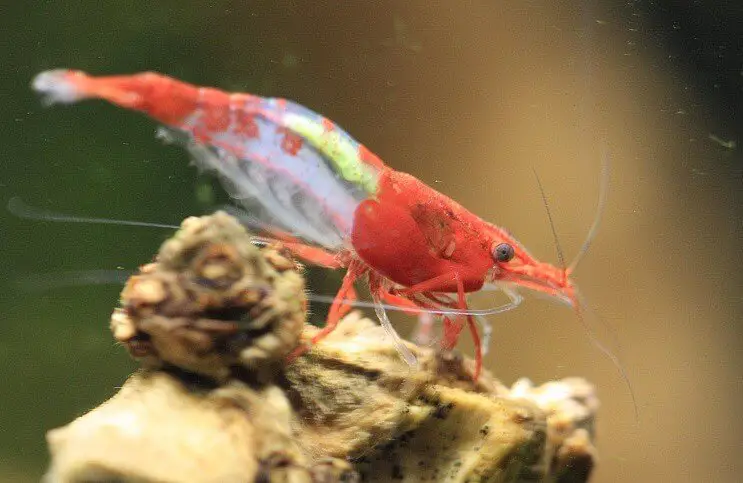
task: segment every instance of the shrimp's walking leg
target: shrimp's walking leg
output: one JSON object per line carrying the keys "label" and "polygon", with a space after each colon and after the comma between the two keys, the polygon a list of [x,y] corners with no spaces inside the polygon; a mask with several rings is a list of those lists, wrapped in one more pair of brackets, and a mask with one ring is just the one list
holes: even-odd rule
{"label": "shrimp's walking leg", "polygon": [[288,356],[288,360],[292,361],[307,351],[315,344],[321,340],[334,330],[343,316],[349,312],[356,298],[356,292],[353,286],[356,279],[364,273],[364,268],[354,263],[352,263],[349,267],[342,284],[330,308],[326,324],[311,340],[309,345],[300,345]]}
{"label": "shrimp's walking leg", "polygon": [[334,254],[321,248],[294,242],[282,242],[283,246],[296,256],[301,259],[312,264],[327,268],[335,269],[343,267]]}
{"label": "shrimp's walking leg", "polygon": [[312,345],[321,340],[336,328],[341,318],[351,310],[352,304],[356,299],[356,292],[353,286],[355,280],[365,271],[362,267],[352,262],[344,278],[342,285],[330,309],[327,321],[325,327],[311,339]]}
{"label": "shrimp's walking leg", "polygon": [[[380,294],[386,302],[407,313],[417,315],[418,319],[418,327],[413,336],[413,341],[419,345],[429,345],[433,339],[433,311],[437,310],[439,307],[433,303],[425,303],[421,300],[411,300],[388,292],[384,292]],[[444,317],[447,322],[448,324],[448,318]],[[445,304],[449,309],[449,305]],[[437,299],[436,303],[440,302]]]}
{"label": "shrimp's walking leg", "polygon": [[383,305],[382,300],[386,292],[382,292],[373,294],[374,308],[377,316],[385,331],[391,338],[397,351],[407,364],[413,367],[417,366],[417,359],[406,345],[393,326],[389,318]]}
{"label": "shrimp's walking leg", "polygon": [[[412,286],[396,291],[400,294],[411,294],[423,292],[437,291],[440,287],[445,286],[448,282],[455,281],[457,289],[458,309],[463,310],[467,310],[466,297],[464,289],[464,284],[460,275],[457,272],[441,275]],[[482,368],[482,347],[477,326],[472,315],[467,314],[466,319],[473,341],[475,349],[475,368],[473,376],[474,381],[478,379]],[[444,349],[451,350],[456,343],[459,334],[462,329],[455,324],[451,323],[445,325],[445,331],[444,338],[442,342]]]}
{"label": "shrimp's walking leg", "polygon": [[418,316],[418,322],[417,327],[412,337],[413,340],[416,344],[421,345],[430,346],[434,338],[433,332],[434,330],[434,316],[429,312],[421,312]]}
{"label": "shrimp's walking leg", "polygon": [[[419,327],[418,336],[413,338],[417,345],[427,345],[433,337],[430,334],[433,322],[431,319],[432,315],[428,310],[436,310],[436,306],[432,304],[427,304],[420,301],[415,301],[393,294],[388,291],[382,290],[378,295],[388,304],[394,306],[406,313],[419,316]],[[427,324],[426,329],[420,330],[420,324]],[[424,322],[421,320],[428,316],[428,320]],[[422,336],[422,332],[427,335]],[[449,320],[445,316],[445,320]]]}
{"label": "shrimp's walking leg", "polygon": [[377,296],[389,304],[400,308],[404,312],[411,314],[415,314],[420,313],[421,309],[418,304],[406,298],[401,297],[393,294],[387,290],[382,289],[377,292]]}
{"label": "shrimp's walking leg", "polygon": [[255,237],[256,240],[266,243],[279,243],[297,257],[309,263],[323,267],[333,269],[342,268],[342,264],[335,254],[318,247],[303,243],[295,237],[289,234],[275,230],[273,230],[270,237],[262,237],[264,236]]}

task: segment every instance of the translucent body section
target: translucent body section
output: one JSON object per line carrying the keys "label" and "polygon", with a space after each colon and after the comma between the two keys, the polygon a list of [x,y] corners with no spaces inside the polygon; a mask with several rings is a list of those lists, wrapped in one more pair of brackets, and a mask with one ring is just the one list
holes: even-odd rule
{"label": "translucent body section", "polygon": [[[187,147],[199,167],[216,174],[232,198],[262,222],[310,242],[332,250],[339,249],[347,243],[353,223],[353,215],[358,204],[370,195],[369,189],[375,186],[378,175],[376,168],[364,164],[357,154],[359,144],[347,134],[310,110],[285,100],[260,98],[256,96],[231,97],[229,113],[230,122],[226,130],[210,131],[203,112],[197,111],[179,127],[180,135],[169,129],[164,137]],[[305,128],[299,133],[287,121]],[[323,123],[331,129],[323,136]]]}

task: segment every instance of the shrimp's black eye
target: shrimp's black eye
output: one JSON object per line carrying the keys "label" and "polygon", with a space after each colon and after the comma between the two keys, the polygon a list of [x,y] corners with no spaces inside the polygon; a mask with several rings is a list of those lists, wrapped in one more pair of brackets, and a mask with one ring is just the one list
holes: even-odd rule
{"label": "shrimp's black eye", "polygon": [[493,253],[493,257],[496,261],[501,262],[507,262],[511,260],[514,256],[515,252],[513,246],[507,243],[500,243],[494,248]]}

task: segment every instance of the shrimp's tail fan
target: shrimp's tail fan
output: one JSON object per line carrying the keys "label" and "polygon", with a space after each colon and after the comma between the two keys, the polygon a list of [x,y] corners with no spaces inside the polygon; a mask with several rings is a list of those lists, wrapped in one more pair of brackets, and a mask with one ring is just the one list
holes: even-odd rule
{"label": "shrimp's tail fan", "polygon": [[45,96],[48,103],[72,103],[85,98],[101,98],[120,106],[144,112],[163,124],[160,134],[162,138],[186,148],[199,168],[216,175],[234,201],[262,223],[332,251],[340,250],[349,240],[355,210],[359,203],[376,192],[379,176],[384,167],[383,162],[335,124],[315,112],[287,100],[266,98],[248,94],[230,94],[215,89],[194,86],[156,73],[147,73],[119,76],[94,77],[78,71],[54,70],[40,73],[32,83],[33,88]]}
{"label": "shrimp's tail fan", "polygon": [[75,71],[59,69],[42,72],[36,76],[32,83],[32,88],[42,95],[42,99],[46,105],[50,105],[59,103],[64,104],[68,104],[76,102],[89,96],[72,79],[75,75]]}

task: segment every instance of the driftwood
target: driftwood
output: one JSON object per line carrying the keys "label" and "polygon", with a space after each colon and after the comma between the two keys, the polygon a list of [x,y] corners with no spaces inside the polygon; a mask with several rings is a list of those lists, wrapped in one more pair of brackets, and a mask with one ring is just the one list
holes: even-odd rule
{"label": "driftwood", "polygon": [[290,364],[286,356],[317,329],[304,325],[306,303],[300,267],[278,246],[256,247],[246,231],[230,216],[219,212],[213,216],[187,219],[178,233],[163,245],[156,259],[128,281],[110,323],[115,338],[142,364],[142,369],[130,377],[114,397],[66,426],[47,433],[52,461],[45,480],[49,482],[357,482],[587,482],[595,460],[592,425],[598,404],[592,386],[581,379],[568,379],[535,387],[526,379],[507,389],[486,371],[476,383],[472,379],[472,362],[455,354],[409,345],[419,362],[415,367],[407,366],[378,325],[354,312],[343,320],[337,331]]}

